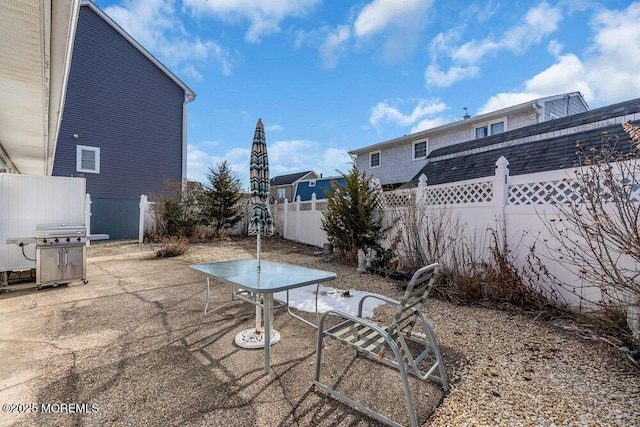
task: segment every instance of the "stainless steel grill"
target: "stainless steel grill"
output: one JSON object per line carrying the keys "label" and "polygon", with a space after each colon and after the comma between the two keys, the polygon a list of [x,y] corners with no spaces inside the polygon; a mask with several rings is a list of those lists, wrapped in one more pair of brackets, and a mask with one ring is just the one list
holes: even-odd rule
{"label": "stainless steel grill", "polygon": [[36,245],[62,245],[69,244],[84,243],[88,240],[86,233],[86,227],[81,224],[40,224],[36,226],[35,241]]}
{"label": "stainless steel grill", "polygon": [[36,243],[36,284],[39,289],[45,285],[56,285],[81,280],[86,284],[88,281],[86,275],[86,242],[90,240],[102,240],[110,238],[107,234],[88,235],[85,224],[38,224],[33,237],[7,239],[8,244],[14,243],[22,247],[31,243]]}

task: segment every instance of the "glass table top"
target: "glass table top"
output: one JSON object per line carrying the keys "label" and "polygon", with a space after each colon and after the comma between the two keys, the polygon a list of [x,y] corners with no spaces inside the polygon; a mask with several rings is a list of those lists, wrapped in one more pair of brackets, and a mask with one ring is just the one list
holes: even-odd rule
{"label": "glass table top", "polygon": [[239,260],[190,265],[191,268],[206,275],[234,285],[241,286],[244,290],[266,293],[272,293],[335,279],[337,275],[332,272],[308,268],[290,264],[261,260],[261,269],[257,268],[257,259]]}

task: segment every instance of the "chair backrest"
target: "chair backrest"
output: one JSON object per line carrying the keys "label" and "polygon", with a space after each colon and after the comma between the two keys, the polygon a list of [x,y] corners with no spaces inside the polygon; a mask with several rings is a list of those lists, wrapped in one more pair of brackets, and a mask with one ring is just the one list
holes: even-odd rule
{"label": "chair backrest", "polygon": [[436,280],[438,279],[440,266],[437,262],[421,268],[416,271],[407,285],[406,290],[395,313],[393,322],[390,326],[388,330],[391,334],[397,331],[402,331],[407,332],[413,330],[419,313],[423,310],[424,304]]}

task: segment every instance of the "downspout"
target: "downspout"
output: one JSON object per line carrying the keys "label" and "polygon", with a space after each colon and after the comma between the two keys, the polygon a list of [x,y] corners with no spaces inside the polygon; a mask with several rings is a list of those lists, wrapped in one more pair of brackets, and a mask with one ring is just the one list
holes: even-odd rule
{"label": "downspout", "polygon": [[537,123],[539,123],[542,121],[541,118],[543,113],[540,110],[540,108],[536,101],[532,104],[532,108],[537,116]]}
{"label": "downspout", "polygon": [[185,96],[183,104],[182,129],[182,157],[181,178],[183,189],[184,191],[186,189],[187,175],[187,141],[188,131],[187,127],[188,123],[188,119],[187,104],[193,101],[196,95],[192,92],[185,92]]}

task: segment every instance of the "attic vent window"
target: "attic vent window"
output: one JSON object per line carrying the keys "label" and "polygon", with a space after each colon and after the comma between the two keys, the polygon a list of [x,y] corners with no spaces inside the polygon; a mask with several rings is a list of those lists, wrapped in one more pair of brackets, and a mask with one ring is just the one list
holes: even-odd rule
{"label": "attic vent window", "polygon": [[310,182],[309,180],[309,187],[314,187],[316,186],[316,182],[315,180],[311,180]]}

